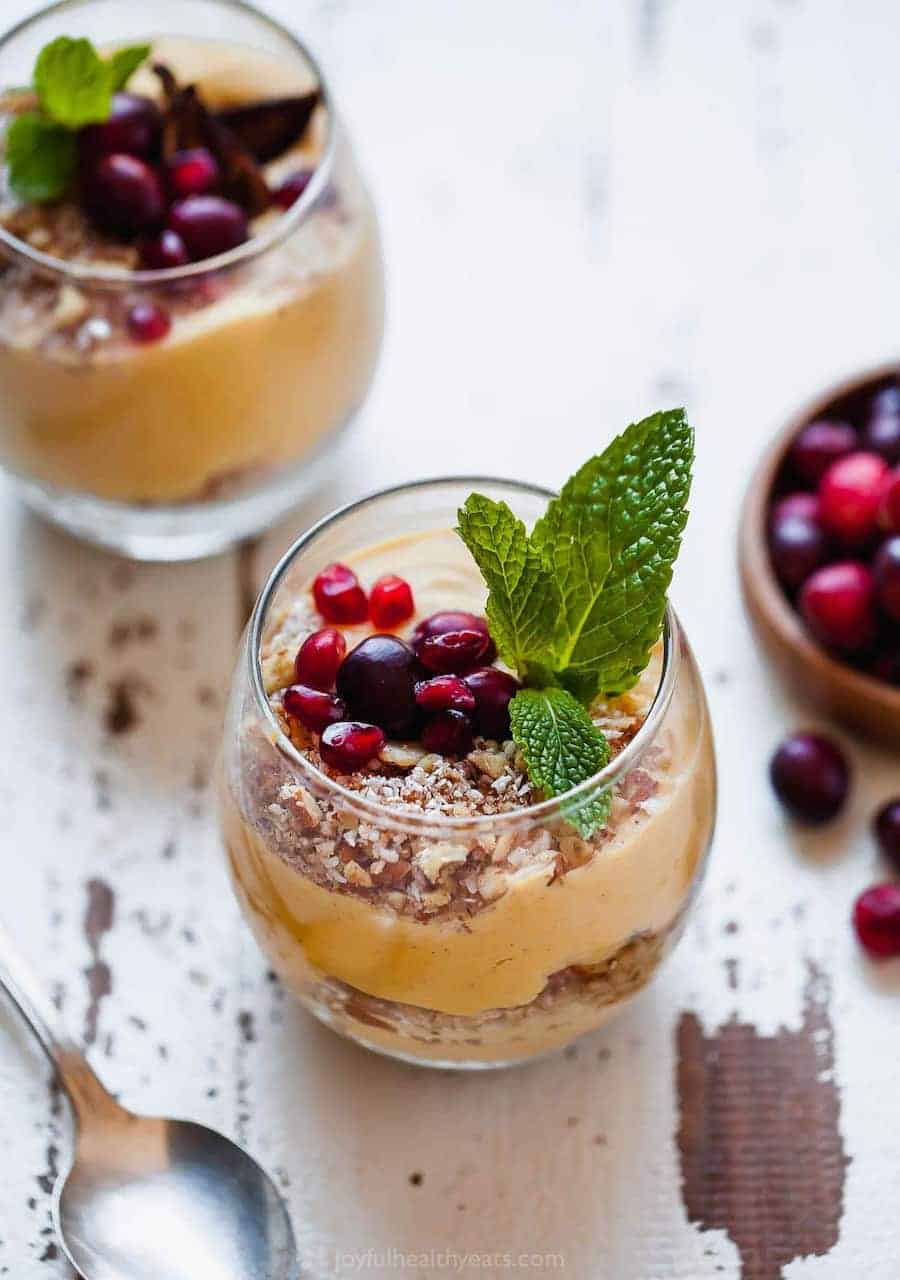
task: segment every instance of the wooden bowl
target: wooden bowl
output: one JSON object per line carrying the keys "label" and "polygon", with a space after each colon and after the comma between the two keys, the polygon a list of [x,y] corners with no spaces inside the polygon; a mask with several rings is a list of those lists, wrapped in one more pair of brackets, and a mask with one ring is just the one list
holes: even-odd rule
{"label": "wooden bowl", "polygon": [[844,410],[898,376],[897,365],[879,367],[830,389],[791,418],[766,450],[750,482],[741,514],[738,551],[740,575],[745,605],[759,637],[780,675],[798,694],[821,711],[868,736],[900,750],[900,689],[859,671],[827,654],[809,635],[776,579],[768,553],[766,531],[769,506],[788,450],[796,434],[808,423],[824,416],[840,417]]}

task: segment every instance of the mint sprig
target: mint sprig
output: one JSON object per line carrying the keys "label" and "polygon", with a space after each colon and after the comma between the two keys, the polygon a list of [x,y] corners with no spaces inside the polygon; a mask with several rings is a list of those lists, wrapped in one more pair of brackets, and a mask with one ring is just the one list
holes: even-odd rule
{"label": "mint sprig", "polygon": [[[686,520],[693,459],[693,434],[682,409],[657,413],[627,428],[602,454],[589,460],[566,484],[529,535],[507,505],[473,493],[459,512],[459,532],[480,568],[488,587],[487,617],[502,660],[515,671],[526,686],[509,704],[513,737],[523,753],[531,780],[548,796],[563,795],[603,767],[609,757],[608,744],[585,710],[599,693],[623,693],[638,680],[660,635],[672,573]],[[608,816],[608,797],[602,795],[563,812],[585,837],[602,825]]]}
{"label": "mint sprig", "polygon": [[42,202],[53,200],[61,196],[71,180],[77,164],[77,150],[74,136],[71,132],[36,112],[29,112],[16,117],[9,125],[6,136],[6,159],[9,169],[11,183],[17,195],[24,200]]}

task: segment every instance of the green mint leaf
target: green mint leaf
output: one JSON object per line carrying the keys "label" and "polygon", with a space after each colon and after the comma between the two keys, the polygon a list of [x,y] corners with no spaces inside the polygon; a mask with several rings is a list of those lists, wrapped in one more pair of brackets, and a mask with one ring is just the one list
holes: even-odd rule
{"label": "green mint leaf", "polygon": [[34,72],[34,86],[44,111],[52,120],[72,130],[87,124],[106,120],[111,112],[112,78],[110,68],[101,58],[89,40],[61,36],[43,48],[38,57]]}
{"label": "green mint leaf", "polygon": [[125,88],[131,76],[150,54],[152,45],[148,44],[142,44],[122,48],[113,53],[106,61],[110,83],[111,92],[115,93]]}
{"label": "green mint leaf", "polygon": [[649,659],[649,653],[659,636],[672,572],[686,521],[693,455],[693,433],[681,409],[658,413],[629,427],[601,455],[590,460],[567,483],[535,527],[530,541],[553,570],[562,600],[556,645],[558,680],[586,703],[598,692],[617,693],[632,686]]}
{"label": "green mint leaf", "polygon": [[537,672],[544,674],[553,671],[552,638],[559,607],[559,597],[553,577],[542,555],[530,544],[524,525],[504,502],[498,502],[473,493],[458,513],[458,532],[474,558],[490,591],[486,611],[492,635],[504,662],[522,676]]}
{"label": "green mint leaf", "polygon": [[[592,722],[587,712],[571,693],[561,688],[526,688],[516,694],[509,707],[513,738],[524,754],[530,779],[547,797],[560,796],[596,774],[609,761],[609,746],[602,733]],[[608,793],[563,805],[563,815],[586,838],[605,824],[609,813],[610,800]]]}
{"label": "green mint leaf", "polygon": [[6,133],[6,156],[10,184],[15,194],[23,200],[39,202],[53,200],[62,194],[71,180],[76,166],[76,144],[74,135],[61,125],[48,120],[37,112],[29,112],[16,117],[10,124]]}

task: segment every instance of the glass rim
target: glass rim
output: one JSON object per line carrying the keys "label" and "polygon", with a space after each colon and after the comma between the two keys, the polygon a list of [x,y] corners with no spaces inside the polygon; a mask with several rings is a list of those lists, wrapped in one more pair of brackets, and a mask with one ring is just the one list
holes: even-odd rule
{"label": "glass rim", "polygon": [[361,796],[312,764],[284,732],[266,694],[260,657],[264,626],[272,600],[295,559],[323,533],[346,518],[388,497],[454,484],[469,486],[497,485],[549,499],[556,496],[552,491],[532,483],[484,476],[456,475],[421,479],[381,488],[359,499],[347,503],[320,519],[296,538],[271,571],[258,596],[247,627],[247,649],[250,683],[256,704],[268,728],[271,743],[317,787],[322,788],[382,826],[416,833],[483,830],[500,825],[518,825],[562,816],[563,807],[577,807],[598,790],[607,790],[630,769],[655,736],[672,700],[679,663],[680,625],[671,604],[667,601],[662,634],[663,648],[662,672],[649,710],[632,740],[604,768],[563,794],[503,813],[453,817],[406,810],[399,812],[393,806]]}
{"label": "glass rim", "polygon": [[[285,40],[308,65],[316,78],[321,104],[326,114],[326,134],[322,154],[304,191],[289,209],[280,214],[272,227],[234,248],[214,257],[172,268],[131,270],[119,267],[96,267],[89,264],[69,262],[35,248],[11,233],[0,223],[0,242],[10,253],[42,271],[67,280],[90,284],[125,287],[157,286],[192,279],[255,259],[282,242],[304,221],[326,188],[333,168],[336,145],[336,123],[330,89],[319,62],[303,41],[286,26],[246,0],[204,0],[210,3],[248,15]],[[19,21],[0,36],[0,53],[17,37],[36,23],[52,15],[89,6],[95,0],[53,0]],[[126,8],[129,0],[116,0]]]}

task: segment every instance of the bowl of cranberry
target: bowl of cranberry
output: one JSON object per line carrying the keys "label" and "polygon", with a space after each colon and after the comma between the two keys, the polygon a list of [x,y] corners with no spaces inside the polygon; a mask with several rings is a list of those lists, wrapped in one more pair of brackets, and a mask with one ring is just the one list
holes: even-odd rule
{"label": "bowl of cranberry", "polygon": [[744,601],[760,637],[779,670],[796,691],[828,713],[863,732],[900,748],[900,367],[879,368],[831,389],[791,419],[767,450],[751,482],[741,518],[739,558]]}

